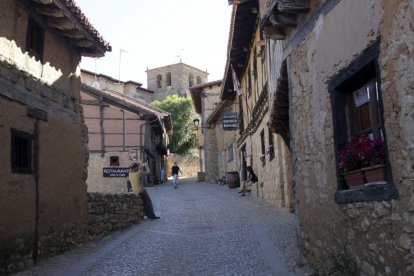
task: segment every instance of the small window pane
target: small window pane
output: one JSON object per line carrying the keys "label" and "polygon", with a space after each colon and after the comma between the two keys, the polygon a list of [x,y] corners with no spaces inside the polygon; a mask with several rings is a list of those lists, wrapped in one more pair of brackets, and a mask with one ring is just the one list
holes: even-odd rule
{"label": "small window pane", "polygon": [[111,156],[110,159],[110,166],[119,166],[119,157],[117,156]]}
{"label": "small window pane", "polygon": [[28,133],[12,129],[11,128],[11,165],[13,173],[32,173],[32,135]]}

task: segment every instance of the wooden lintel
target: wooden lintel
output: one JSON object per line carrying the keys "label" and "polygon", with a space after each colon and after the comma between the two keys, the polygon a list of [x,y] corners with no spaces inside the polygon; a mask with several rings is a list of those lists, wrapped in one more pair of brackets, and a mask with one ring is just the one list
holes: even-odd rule
{"label": "wooden lintel", "polygon": [[51,17],[47,19],[47,25],[50,27],[61,30],[70,30],[75,28],[75,26],[73,22],[65,17],[63,18],[51,18]]}
{"label": "wooden lintel", "polygon": [[53,4],[53,0],[31,0],[34,2],[40,3],[46,5],[48,5]]}
{"label": "wooden lintel", "polygon": [[271,25],[270,25],[263,27],[263,34],[265,39],[283,40],[287,37],[286,36],[284,29],[278,27],[278,28]]}
{"label": "wooden lintel", "polygon": [[84,39],[77,39],[69,42],[71,43],[71,44],[77,47],[86,48],[90,48],[94,46],[94,45],[91,41]]}
{"label": "wooden lintel", "polygon": [[55,7],[51,6],[40,6],[40,5],[36,7],[35,10],[38,14],[40,14],[53,17],[63,17],[65,16],[63,11]]}
{"label": "wooden lintel", "polygon": [[274,13],[269,17],[269,21],[273,26],[286,27],[296,27],[297,23],[297,18],[296,14],[284,14],[277,12],[279,13]]}
{"label": "wooden lintel", "polygon": [[229,0],[229,4],[241,4],[249,0]]}
{"label": "wooden lintel", "polygon": [[309,0],[280,0],[277,4],[277,8],[279,12],[286,13],[304,13],[308,12],[310,8],[309,4]]}
{"label": "wooden lintel", "polygon": [[63,35],[68,37],[73,38],[79,39],[84,37],[84,36],[78,29],[74,28],[74,29],[65,30],[63,33]]}

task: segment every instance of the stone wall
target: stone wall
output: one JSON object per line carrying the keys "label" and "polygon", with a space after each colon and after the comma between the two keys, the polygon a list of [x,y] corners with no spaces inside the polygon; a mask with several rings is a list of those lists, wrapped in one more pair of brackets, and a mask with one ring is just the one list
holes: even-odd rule
{"label": "stone wall", "polygon": [[270,154],[266,153],[264,157],[265,161],[264,166],[260,159],[261,153],[261,144],[260,133],[263,129],[265,136],[265,145],[267,149],[269,145],[269,129],[267,126],[268,119],[266,117],[256,132],[251,136],[252,149],[253,169],[257,174],[259,180],[257,184],[253,186],[254,195],[262,198],[266,201],[276,206],[292,211],[294,210],[293,187],[291,165],[291,155],[289,150],[280,135],[273,134],[273,140],[274,156],[272,159]]}
{"label": "stone wall", "polygon": [[[153,100],[163,100],[166,96],[174,94],[179,94],[182,96],[190,97],[189,90],[189,73],[193,74],[194,78],[194,86],[197,82],[197,76],[201,77],[201,83],[206,83],[208,80],[208,73],[196,68],[180,62],[180,63],[165,66],[151,69],[147,70],[147,83],[148,89],[154,91]],[[166,78],[166,74],[171,72],[171,85],[167,87]],[[162,77],[161,89],[157,85],[157,76],[159,73]]]}
{"label": "stone wall", "polygon": [[206,129],[204,133],[205,139],[204,149],[205,157],[205,173],[206,171],[205,180],[206,182],[215,183],[219,180],[218,154],[217,141],[217,136],[216,138],[214,129]]}
{"label": "stone wall", "polygon": [[110,167],[109,162],[110,156],[119,156],[120,167],[129,167],[131,163],[129,157],[128,152],[106,152],[102,158],[101,153],[94,153],[90,152],[89,156],[88,171],[87,188],[88,192],[110,193],[112,194],[123,193],[127,192],[127,183],[128,177],[103,177],[103,168]]}
{"label": "stone wall", "polygon": [[[371,275],[412,275],[414,266],[414,232],[413,161],[413,106],[413,74],[414,66],[412,61],[414,40],[413,29],[409,27],[414,11],[414,3],[408,0],[392,1],[366,1],[353,0],[339,2],[324,14],[319,15],[310,32],[290,55],[291,105],[291,128],[293,151],[293,174],[296,190],[297,214],[300,225],[300,241],[302,252],[310,264],[322,275],[335,273]],[[381,81],[381,90],[383,97],[385,128],[393,182],[400,195],[398,199],[381,201],[367,201],[340,205],[335,202],[335,194],[337,190],[332,112],[327,84],[332,77],[345,68],[368,47],[380,38],[380,53],[378,59]]]}
{"label": "stone wall", "polygon": [[[44,36],[44,52],[42,62],[27,53],[26,38],[28,18],[28,12],[14,1],[6,0],[0,2],[0,101],[0,145],[4,154],[0,154],[0,177],[1,181],[0,198],[0,209],[8,212],[0,212],[0,274],[7,273],[20,269],[31,263],[33,256],[43,257],[65,249],[83,238],[87,224],[86,184],[88,151],[87,146],[87,132],[83,119],[82,109],[79,104],[80,73],[79,69],[80,55],[67,42],[46,30]],[[13,171],[11,159],[12,129],[25,134],[31,151],[28,172]]]}
{"label": "stone wall", "polygon": [[114,194],[88,193],[88,211],[89,215],[88,220],[88,231],[90,236],[98,236],[108,232],[124,228],[135,223],[139,222],[144,215],[143,208],[143,202],[140,196],[134,193]]}
{"label": "stone wall", "polygon": [[167,158],[167,162],[166,166],[167,168],[166,172],[168,177],[172,176],[171,175],[171,168],[174,164],[174,162],[177,162],[180,169],[185,177],[192,177],[197,176],[197,172],[199,172],[199,156],[197,155],[187,155],[169,154]]}
{"label": "stone wall", "polygon": [[[144,215],[143,208],[143,202],[140,196],[133,193],[115,194],[87,193],[88,224],[81,226],[69,222],[64,224],[61,232],[57,232],[50,229],[42,234],[39,239],[39,246],[38,251],[40,256],[51,256],[65,251],[76,245],[101,236],[109,232],[125,228],[140,221]],[[33,243],[31,235],[23,236],[8,243],[3,243],[0,249],[0,257],[5,258],[0,261],[0,275],[24,269],[33,265],[32,252]],[[3,262],[7,259],[7,263]]]}

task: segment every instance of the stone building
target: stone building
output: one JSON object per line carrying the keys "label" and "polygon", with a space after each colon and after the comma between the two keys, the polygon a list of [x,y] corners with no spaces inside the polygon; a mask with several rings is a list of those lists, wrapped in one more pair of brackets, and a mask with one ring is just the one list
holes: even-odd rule
{"label": "stone building", "polygon": [[196,128],[198,138],[199,158],[200,169],[199,172],[205,172],[204,180],[208,182],[216,182],[219,174],[217,164],[218,164],[217,151],[217,141],[215,133],[212,129],[212,126],[208,126],[205,122],[220,100],[221,85],[223,81],[218,80],[216,81],[210,82],[193,86],[189,88],[192,99],[195,112],[200,115],[201,121]]}
{"label": "stone building", "polygon": [[[289,141],[292,154],[292,169],[296,200],[296,212],[299,224],[300,249],[305,260],[321,275],[412,275],[414,271],[414,189],[414,76],[414,31],[412,27],[414,11],[414,2],[409,0],[379,1],[357,0],[293,1],[261,0],[260,5],[260,27],[266,39],[271,94],[270,123],[273,130]],[[367,182],[356,188],[349,188],[337,166],[339,158],[338,153],[353,136],[362,133],[385,144],[386,182]]]}
{"label": "stone building", "polygon": [[[127,184],[128,168],[132,162],[147,162],[150,169],[150,183],[159,183],[161,169],[166,167],[165,158],[167,154],[168,134],[172,129],[171,117],[169,113],[149,105],[144,102],[120,93],[95,88],[84,83],[84,73],[82,73],[81,100],[84,111],[85,122],[88,128],[89,163],[87,184],[89,192],[118,193],[127,192]],[[112,86],[106,77],[105,82],[108,87]]]}
{"label": "stone building", "polygon": [[147,103],[150,103],[153,99],[154,92],[150,90],[143,88],[141,83],[136,82],[131,80],[126,82],[118,80],[106,75],[102,74],[98,74],[82,69],[81,74],[82,83],[100,90],[119,93],[123,94]]}
{"label": "stone building", "polygon": [[[208,147],[208,152],[206,172],[207,180],[214,183],[222,178],[235,173],[239,173],[240,169],[239,162],[239,156],[236,152],[236,147],[238,135],[237,129],[229,130],[224,130],[221,121],[224,113],[237,113],[237,102],[230,101],[221,99],[208,117],[206,118],[205,125],[210,128],[206,130],[205,137],[213,142],[206,144],[206,152]],[[212,143],[216,140],[216,144]]]}
{"label": "stone building", "polygon": [[[238,113],[238,130],[228,132],[229,139],[223,139],[223,124],[216,126],[217,141],[225,140],[226,144],[218,150],[226,151],[228,159],[221,157],[219,167],[225,168],[230,164],[231,169],[240,173],[240,180],[246,179],[246,167],[251,166],[258,176],[259,180],[252,188],[252,194],[261,198],[275,205],[292,211],[294,207],[292,174],[291,169],[291,154],[288,146],[281,135],[274,133],[269,126],[269,83],[266,64],[267,63],[266,46],[260,30],[257,24],[259,7],[258,1],[243,1],[243,3],[234,4],[232,15],[228,48],[228,53],[224,79],[221,89],[220,102],[207,120],[207,125],[219,122],[225,113],[230,111]],[[229,155],[234,156],[234,161],[229,162]]]}
{"label": "stone building", "polygon": [[99,35],[72,0],[29,1],[0,0],[0,144],[2,149],[0,175],[1,182],[0,199],[0,274],[6,274],[31,264],[33,259],[65,249],[85,237],[87,224],[87,208],[86,185],[88,152],[87,147],[87,133],[80,104],[80,56],[100,57],[112,49]]}
{"label": "stone building", "polygon": [[151,69],[147,69],[147,88],[154,92],[153,100],[162,100],[169,95],[177,94],[184,97],[189,97],[190,95],[188,88],[192,86],[206,83],[208,79],[208,73],[206,72],[181,62],[179,63],[156,68]]}

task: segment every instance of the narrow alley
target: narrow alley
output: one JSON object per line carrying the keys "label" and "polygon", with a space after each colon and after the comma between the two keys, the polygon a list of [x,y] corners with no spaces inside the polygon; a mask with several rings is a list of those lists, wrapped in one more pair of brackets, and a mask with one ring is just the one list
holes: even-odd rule
{"label": "narrow alley", "polygon": [[250,195],[242,197],[237,193],[238,189],[230,189],[226,186],[188,180],[174,190],[170,182],[148,188],[156,213],[162,218],[158,220],[145,220],[124,230],[111,233],[100,240],[89,243],[57,256],[42,260],[34,267],[29,270],[18,273],[19,276],[30,275],[297,275],[294,272],[297,259],[296,228],[294,215]]}

